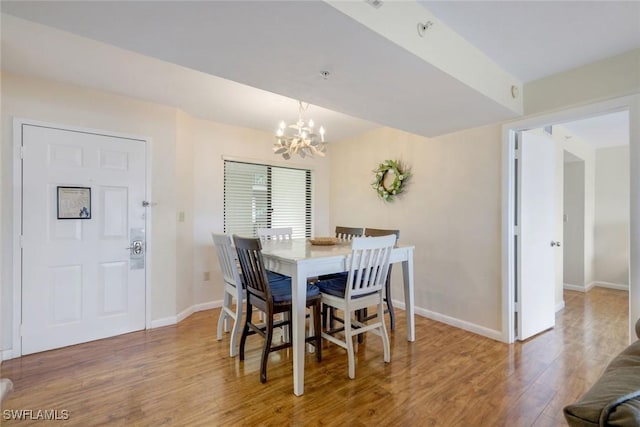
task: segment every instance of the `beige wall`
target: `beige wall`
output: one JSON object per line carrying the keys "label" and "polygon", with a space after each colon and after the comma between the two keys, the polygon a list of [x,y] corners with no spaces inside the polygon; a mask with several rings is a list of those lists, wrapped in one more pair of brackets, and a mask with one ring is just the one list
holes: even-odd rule
{"label": "beige wall", "polygon": [[152,285],[152,315],[154,319],[172,315],[175,311],[176,266],[175,221],[176,199],[175,189],[176,151],[176,113],[174,109],[141,101],[78,87],[3,73],[2,78],[2,192],[3,222],[2,233],[3,303],[2,312],[4,328],[3,350],[12,347],[13,312],[12,307],[13,295],[12,258],[13,212],[12,192],[13,156],[13,117],[24,118],[74,127],[87,128],[152,138],[152,162],[154,169],[152,180],[154,190],[151,199],[158,204],[153,208],[151,229],[154,246],[151,268]]}
{"label": "beige wall", "polygon": [[[1,188],[2,224],[2,341],[0,348],[7,350],[12,349],[13,323],[13,279],[12,275],[13,197],[12,187],[13,117],[47,122],[63,126],[86,128],[151,138],[151,150],[152,214],[151,231],[151,319],[156,324],[170,323],[195,305],[204,304],[212,305],[223,296],[209,232],[222,229],[222,155],[270,162],[277,158],[271,152],[272,134],[195,119],[176,109],[117,95],[66,84],[3,73],[2,78],[2,184]],[[314,169],[315,233],[328,233],[329,171],[328,161],[308,160],[296,163]],[[211,271],[211,281],[203,282],[203,271]],[[184,221],[180,220],[180,212],[184,213]]]}
{"label": "beige wall", "polygon": [[586,288],[585,274],[585,162],[581,160],[564,163],[564,214],[567,218],[564,224],[563,246],[564,258],[564,284],[582,288]]}
{"label": "beige wall", "polygon": [[194,247],[193,242],[193,200],[194,196],[193,169],[193,146],[192,123],[191,117],[180,111],[176,111],[176,215],[175,219],[176,229],[176,312],[180,313],[192,306],[194,297],[193,283],[194,279],[193,264]]}
{"label": "beige wall", "polygon": [[568,107],[634,94],[640,93],[640,48],[613,57],[525,84],[523,93],[524,107],[524,114],[530,115],[553,110],[564,109]]}
{"label": "beige wall", "polygon": [[[501,330],[500,262],[501,168],[501,127],[487,126],[430,139],[387,128],[376,130],[331,146],[331,227],[338,225],[401,229],[400,242],[415,245],[415,302],[418,313],[454,322],[464,327],[485,329],[487,334]],[[380,162],[387,159],[400,159],[412,170],[413,174],[403,195],[391,203],[382,202],[370,185],[374,177],[372,171]],[[396,274],[393,284],[393,299],[403,301],[401,282]]]}
{"label": "beige wall", "polygon": [[[273,135],[267,132],[235,127],[203,120],[194,119],[192,123],[193,143],[193,183],[194,187],[193,222],[193,263],[195,302],[200,303],[222,299],[222,289],[217,279],[220,275],[218,262],[212,245],[211,232],[223,232],[223,192],[224,182],[223,157],[233,159],[262,162],[272,164],[307,168],[313,170],[314,235],[326,235],[329,231],[329,202],[330,158],[282,160],[280,156],[274,156],[272,151]],[[211,272],[211,281],[207,282],[203,280],[203,272]]]}
{"label": "beige wall", "polygon": [[[502,143],[501,126],[497,124],[429,139],[391,129],[381,129],[331,146],[329,158],[310,165],[315,169],[315,235],[325,235],[337,224],[397,228],[402,232],[401,241],[416,244],[416,304],[418,313],[425,314],[494,336],[501,330],[501,215]],[[71,126],[86,127],[149,137],[152,141],[152,200],[158,204],[152,209],[153,260],[150,266],[152,279],[152,319],[173,318],[189,304],[189,294],[194,305],[221,298],[221,286],[214,281],[216,268],[208,233],[222,228],[222,155],[267,159],[274,159],[269,149],[271,134],[196,120],[168,107],[80,87],[5,74],[2,78],[2,190],[0,201],[2,208],[2,349],[11,348],[13,279],[11,275],[12,255],[12,117],[20,117]],[[626,76],[637,70],[635,56],[625,56],[608,63],[596,64],[525,86],[525,100],[531,100],[526,111],[546,111],[617,96],[639,93],[634,77],[617,80],[618,71]],[[415,174],[403,198],[391,204],[382,203],[369,185],[373,178],[371,171],[379,161],[388,158],[400,158],[412,167]],[[638,227],[640,196],[635,182],[639,181],[640,102],[636,96],[631,102],[631,246],[632,250],[631,301],[640,288],[633,255],[640,250],[640,240],[633,236]],[[402,300],[396,269],[394,281],[394,299]],[[180,186],[188,184],[191,179],[193,183],[193,193],[180,194]],[[203,271],[212,271],[211,282],[201,281]],[[185,224],[176,222],[180,211],[185,211]],[[177,251],[188,247],[191,238],[192,249],[178,255]],[[632,318],[637,318],[638,308],[631,305]],[[192,220],[193,237],[186,236]],[[192,253],[191,269],[184,266]],[[189,177],[187,171],[192,161],[193,175]],[[576,95],[566,94],[567,89],[575,90]],[[563,86],[574,78],[576,83]]]}
{"label": "beige wall", "polygon": [[629,146],[596,149],[595,211],[595,258],[594,281],[606,284],[621,285],[628,287],[629,279]]}

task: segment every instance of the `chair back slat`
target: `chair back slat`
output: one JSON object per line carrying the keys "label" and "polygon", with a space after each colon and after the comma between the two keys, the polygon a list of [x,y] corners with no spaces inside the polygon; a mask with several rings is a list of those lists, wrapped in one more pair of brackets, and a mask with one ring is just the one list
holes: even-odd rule
{"label": "chair back slat", "polygon": [[258,228],[257,231],[258,238],[262,241],[269,240],[288,240],[292,239],[293,230],[292,227],[282,227],[278,228]]}
{"label": "chair back slat", "polygon": [[396,238],[395,234],[377,237],[361,237],[352,239],[352,251],[349,272],[345,297],[348,299],[382,290],[386,281],[389,267],[390,254],[395,244]]}
{"label": "chair back slat", "polygon": [[260,239],[246,238],[234,235],[233,238],[245,285],[248,292],[265,301],[271,300],[271,292],[268,283],[268,279],[262,256]]}
{"label": "chair back slat", "polygon": [[390,235],[392,234],[396,236],[396,244],[400,237],[400,232],[399,230],[389,229],[380,229],[370,228],[366,228],[364,229],[364,233],[363,235],[367,237],[376,237]]}
{"label": "chair back slat", "polygon": [[336,226],[335,231],[335,237],[344,240],[351,240],[355,237],[359,237],[363,236],[363,228],[351,227]]}
{"label": "chair back slat", "polygon": [[239,273],[235,250],[232,245],[231,237],[225,234],[220,234],[212,233],[212,236],[217,255],[225,283],[235,286],[242,284]]}

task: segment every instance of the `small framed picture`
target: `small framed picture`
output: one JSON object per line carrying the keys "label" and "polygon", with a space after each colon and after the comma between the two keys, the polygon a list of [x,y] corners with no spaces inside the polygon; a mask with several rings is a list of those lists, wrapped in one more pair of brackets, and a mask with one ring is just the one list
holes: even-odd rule
{"label": "small framed picture", "polygon": [[91,219],[91,188],[87,187],[71,187],[57,186],[57,219]]}

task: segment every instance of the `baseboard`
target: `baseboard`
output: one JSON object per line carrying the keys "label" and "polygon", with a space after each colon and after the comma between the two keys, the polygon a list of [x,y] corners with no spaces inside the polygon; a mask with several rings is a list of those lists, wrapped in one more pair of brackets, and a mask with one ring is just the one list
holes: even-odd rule
{"label": "baseboard", "polygon": [[565,307],[565,303],[564,300],[562,301],[556,305],[555,310],[555,312],[561,311]]}
{"label": "baseboard", "polygon": [[12,349],[8,349],[10,350],[2,350],[0,356],[1,356],[1,360],[3,361],[11,359],[15,357]]}
{"label": "baseboard", "polygon": [[629,291],[629,287],[628,285],[615,283],[598,281],[595,281],[590,284],[593,288],[593,286],[606,288],[618,290]]}
{"label": "baseboard", "polygon": [[[415,307],[415,314],[455,327],[492,339],[498,341],[503,342],[503,335],[501,331],[494,330],[472,323],[448,316],[435,312],[419,307]],[[393,300],[394,307],[396,307],[405,310],[405,306],[404,301],[397,300]]]}
{"label": "baseboard", "polygon": [[176,316],[169,316],[171,317],[159,318],[161,319],[152,320],[151,324],[151,328],[153,329],[168,326],[173,325],[177,323],[177,320]]}
{"label": "baseboard", "polygon": [[576,285],[565,283],[563,285],[563,289],[568,290],[582,292],[586,292],[591,289],[592,285],[590,284],[591,286]]}
{"label": "baseboard", "polygon": [[223,306],[222,305],[222,300],[218,300],[216,301],[211,301],[209,302],[196,304],[189,307],[176,315],[154,320],[151,323],[151,329],[167,326],[173,325],[179,323],[188,317],[196,312],[207,310]]}
{"label": "baseboard", "polygon": [[612,289],[619,290],[629,291],[629,286],[627,285],[608,282],[594,281],[585,286],[568,284],[564,282],[563,289],[581,292],[587,292],[594,287],[599,287],[608,288]]}

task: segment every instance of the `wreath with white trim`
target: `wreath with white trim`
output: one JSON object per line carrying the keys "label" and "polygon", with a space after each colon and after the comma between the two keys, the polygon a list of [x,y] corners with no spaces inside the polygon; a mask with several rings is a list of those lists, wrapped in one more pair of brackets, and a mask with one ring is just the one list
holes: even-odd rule
{"label": "wreath with white trim", "polygon": [[[386,201],[391,201],[404,190],[403,186],[408,180],[411,175],[411,172],[403,167],[398,160],[386,160],[379,164],[377,169],[374,170],[375,176],[375,181],[371,184],[372,188],[376,191],[379,197]],[[394,179],[389,183],[391,175]]]}

